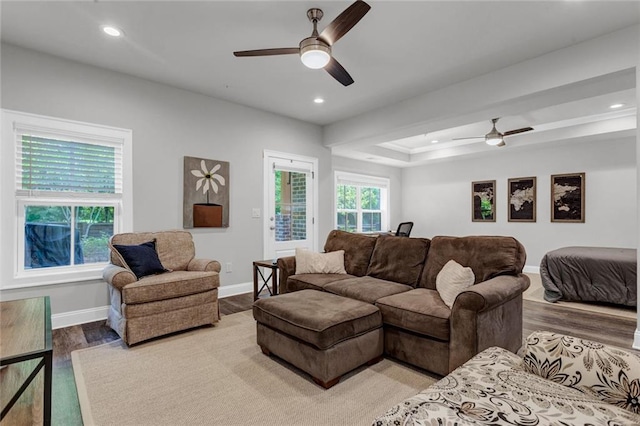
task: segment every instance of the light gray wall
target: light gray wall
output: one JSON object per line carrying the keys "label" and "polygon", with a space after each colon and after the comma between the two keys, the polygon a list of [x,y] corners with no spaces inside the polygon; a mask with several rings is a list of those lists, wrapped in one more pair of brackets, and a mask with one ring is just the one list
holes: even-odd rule
{"label": "light gray wall", "polygon": [[[546,252],[560,247],[575,245],[623,247],[636,248],[638,235],[636,161],[636,138],[593,142],[553,143],[541,149],[522,151],[496,150],[495,154],[471,159],[458,159],[404,170],[402,199],[404,216],[413,218],[415,223],[412,235],[430,237],[437,235],[512,235],[522,242],[527,252],[527,266],[539,267],[540,261]],[[550,223],[550,174],[586,172],[586,223]],[[537,223],[508,222],[507,178],[537,176]],[[496,179],[496,223],[471,222],[471,181]]]}
{"label": "light gray wall", "polygon": [[[251,261],[262,258],[262,219],[251,219],[252,207],[262,208],[263,197],[262,174],[264,149],[319,158],[319,239],[324,239],[332,226],[332,199],[331,156],[329,150],[321,145],[321,127],[247,107],[122,74],[3,44],[1,48],[2,108],[124,128],[133,129],[134,199],[134,231],[180,229],[182,225],[182,181],[183,155],[230,161],[230,227],[226,229],[203,229],[193,230],[197,256],[216,259],[222,263],[233,262],[233,273],[221,273],[222,286],[252,281]],[[0,299],[13,299],[50,294],[53,314],[108,305],[106,285],[99,281],[75,284],[46,286],[29,289],[1,291]],[[2,239],[2,253],[12,250]],[[2,194],[2,200],[10,199],[11,194]]]}
{"label": "light gray wall", "polygon": [[[332,167],[333,171],[342,171],[386,178],[390,179],[390,229],[396,230],[398,223],[412,219],[404,217],[402,213],[402,169],[369,162],[354,160],[349,158],[333,156],[332,161]],[[321,234],[319,247],[322,248],[324,241]],[[333,188],[333,174],[331,177],[331,188]],[[331,201],[333,204],[334,200],[332,197]]]}

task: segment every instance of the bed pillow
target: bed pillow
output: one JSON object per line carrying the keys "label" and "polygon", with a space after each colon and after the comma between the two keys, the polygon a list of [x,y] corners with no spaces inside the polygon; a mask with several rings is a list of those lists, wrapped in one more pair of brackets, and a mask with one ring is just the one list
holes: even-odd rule
{"label": "bed pillow", "polygon": [[134,273],[138,279],[146,276],[168,272],[163,266],[160,261],[157,252],[154,240],[137,245],[121,245],[115,244],[112,246],[116,254],[124,265]]}
{"label": "bed pillow", "polygon": [[440,296],[446,305],[451,309],[458,294],[462,292],[473,285],[475,281],[475,275],[470,267],[464,267],[455,261],[450,259],[444,266],[438,274],[436,278],[436,288]]}
{"label": "bed pillow", "polygon": [[296,248],[295,254],[296,266],[296,274],[324,273],[327,274],[347,274],[344,265],[344,250],[339,250],[326,253],[317,253],[304,249]]}

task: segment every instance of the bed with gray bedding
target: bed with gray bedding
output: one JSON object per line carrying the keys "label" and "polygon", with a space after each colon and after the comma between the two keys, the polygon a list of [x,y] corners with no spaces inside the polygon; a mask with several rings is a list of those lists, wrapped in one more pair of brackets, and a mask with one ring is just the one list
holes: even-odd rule
{"label": "bed with gray bedding", "polygon": [[544,293],[544,299],[550,302],[565,301],[603,302],[628,306],[637,306],[637,294],[636,271],[637,256],[635,249],[594,247],[565,247],[547,253],[541,261],[540,272]]}

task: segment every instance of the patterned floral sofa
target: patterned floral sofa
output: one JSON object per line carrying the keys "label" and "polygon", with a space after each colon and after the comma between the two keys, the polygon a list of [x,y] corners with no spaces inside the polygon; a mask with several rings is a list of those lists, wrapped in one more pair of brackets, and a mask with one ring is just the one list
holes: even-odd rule
{"label": "patterned floral sofa", "polygon": [[640,425],[640,355],[583,339],[547,332],[536,332],[529,335],[522,358],[497,346],[485,350],[421,393],[402,402],[374,421],[374,425],[555,425]]}

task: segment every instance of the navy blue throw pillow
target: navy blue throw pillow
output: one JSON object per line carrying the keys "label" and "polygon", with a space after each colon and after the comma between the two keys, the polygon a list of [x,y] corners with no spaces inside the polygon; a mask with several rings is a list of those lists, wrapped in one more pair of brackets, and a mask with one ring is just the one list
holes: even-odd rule
{"label": "navy blue throw pillow", "polygon": [[114,244],[113,246],[121,256],[129,268],[136,276],[139,279],[145,276],[168,272],[162,265],[157,254],[155,244],[155,240],[138,245],[118,245]]}

